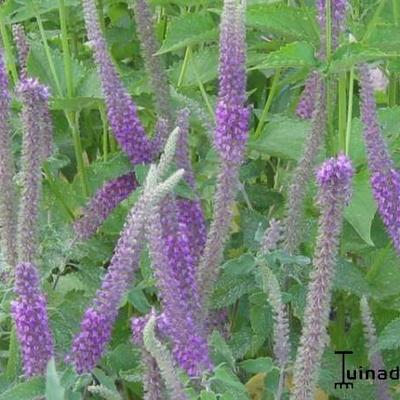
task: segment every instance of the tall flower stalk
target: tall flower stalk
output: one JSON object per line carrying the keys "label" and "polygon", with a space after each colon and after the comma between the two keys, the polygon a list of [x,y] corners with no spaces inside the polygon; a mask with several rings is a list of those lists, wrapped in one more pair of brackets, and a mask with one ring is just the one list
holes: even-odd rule
{"label": "tall flower stalk", "polygon": [[96,230],[100,225],[109,215],[115,207],[129,196],[138,185],[136,178],[134,173],[128,173],[106,183],[102,188],[98,190],[84,209],[82,218],[75,222],[74,227],[76,233],[79,239],[87,239],[94,234]]}
{"label": "tall flower stalk", "polygon": [[7,72],[5,64],[3,51],[0,47],[0,232],[1,246],[4,257],[8,265],[14,267],[16,262],[17,257],[16,246],[15,246],[17,226],[16,197],[15,189],[13,183],[13,177],[15,173],[13,157],[12,158],[11,133],[9,124],[10,114],[10,105],[9,84]]}
{"label": "tall flower stalk", "polygon": [[317,240],[313,263],[314,265],[308,290],[302,333],[294,367],[294,384],[291,396],[292,400],[308,400],[313,398],[316,386],[323,351],[326,345],[327,334],[326,329],[329,317],[332,284],[342,227],[344,207],[351,197],[351,181],[353,170],[350,160],[341,154],[336,158],[329,159],[321,166],[317,173],[318,193],[317,201],[321,210]]}
{"label": "tall flower stalk", "polygon": [[371,176],[370,180],[374,197],[377,203],[379,213],[391,238],[396,251],[400,256],[400,173],[395,167],[379,125],[373,87],[369,69],[367,65],[359,65],[361,108],[361,118],[364,126],[363,132],[367,155],[369,168]]}
{"label": "tall flower stalk", "polygon": [[21,171],[22,179],[22,183],[20,205],[18,221],[18,233],[17,238],[18,260],[24,262],[34,262],[38,251],[38,216],[41,191],[41,166],[43,159],[43,150],[41,146],[43,142],[43,111],[48,105],[49,92],[47,88],[39,83],[36,79],[30,78],[21,81],[18,90],[23,105],[22,112],[22,122],[24,130],[21,161],[22,167]]}
{"label": "tall flower stalk", "polygon": [[244,16],[246,2],[242,1],[238,6],[236,0],[225,0],[220,29],[219,89],[216,111],[216,127],[214,137],[214,144],[220,159],[220,166],[214,198],[214,205],[213,220],[211,224],[203,254],[201,258],[198,273],[198,280],[203,292],[203,301],[206,309],[207,302],[218,273],[218,267],[223,255],[224,244],[228,236],[232,217],[232,208],[238,186],[238,171],[242,162],[247,141],[250,110],[245,104],[246,100],[246,50]]}
{"label": "tall flower stalk", "polygon": [[143,245],[143,237],[150,210],[167,194],[174,188],[183,175],[183,170],[179,170],[162,183],[160,178],[168,169],[169,163],[173,158],[175,151],[175,146],[170,146],[167,141],[166,150],[157,167],[153,165],[148,174],[142,194],[137,201],[130,212],[110,263],[107,273],[103,279],[101,287],[97,292],[92,304],[85,312],[81,324],[81,329],[73,341],[71,359],[78,373],[91,371],[102,356],[111,337],[112,328],[117,316],[120,302],[123,295],[131,284],[136,270],[138,266]]}
{"label": "tall flower stalk", "polygon": [[301,228],[303,220],[303,205],[307,191],[308,185],[311,179],[312,173],[317,156],[321,148],[326,130],[327,115],[326,104],[326,86],[321,77],[319,75],[317,102],[316,110],[315,108],[310,133],[305,142],[303,155],[296,168],[293,174],[292,182],[288,190],[287,209],[287,214],[284,223],[284,247],[290,253],[294,253],[299,245],[301,238]]}
{"label": "tall flower stalk", "polygon": [[84,15],[88,37],[94,49],[94,56],[101,82],[106,103],[108,118],[111,128],[122,150],[126,153],[133,164],[147,163],[151,161],[153,157],[153,146],[151,140],[147,137],[143,126],[138,116],[136,106],[124,87],[108,52],[106,42],[104,38],[98,21],[97,12],[94,0],[82,0]]}
{"label": "tall flower stalk", "polygon": [[[321,61],[327,58],[327,40],[329,39],[331,42],[332,51],[338,47],[340,35],[344,31],[348,0],[330,0],[329,3],[331,6],[330,12],[331,18],[331,26],[327,28],[327,22],[326,16],[327,10],[326,6],[327,0],[317,0],[317,15],[320,31],[320,45],[317,56]],[[305,83],[305,86],[296,109],[296,115],[303,119],[311,119],[317,104],[318,82],[318,77],[319,75],[315,70],[309,74]],[[326,28],[330,29],[330,38],[328,38],[328,32]]]}
{"label": "tall flower stalk", "polygon": [[[375,326],[369,306],[366,298],[362,297],[360,301],[361,317],[364,329],[364,336],[365,338],[369,356],[369,360],[372,368],[378,373],[379,370],[384,370],[385,367],[382,356],[378,348],[378,339]],[[377,400],[392,400],[387,382],[384,380],[378,379],[375,381],[376,385],[376,396]]]}
{"label": "tall flower stalk", "polygon": [[147,0],[134,0],[133,6],[137,31],[139,37],[143,57],[146,69],[149,75],[150,81],[155,98],[156,108],[160,117],[166,119],[171,124],[172,117],[171,100],[167,76],[166,77],[165,67],[162,62],[162,58],[155,53],[159,50],[159,45],[154,33],[154,27],[153,16]]}
{"label": "tall flower stalk", "polygon": [[40,284],[39,277],[36,266],[28,262],[22,262],[17,265],[15,273],[15,291],[18,297],[11,305],[11,311],[16,327],[17,336],[20,343],[22,354],[24,374],[28,377],[45,373],[48,362],[54,354],[54,342],[49,324],[47,312],[47,302],[40,290]]}

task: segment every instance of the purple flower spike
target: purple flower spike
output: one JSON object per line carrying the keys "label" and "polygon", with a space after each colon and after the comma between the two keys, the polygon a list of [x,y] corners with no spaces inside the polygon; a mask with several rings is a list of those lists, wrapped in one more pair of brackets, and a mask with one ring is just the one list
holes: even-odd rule
{"label": "purple flower spike", "polygon": [[198,275],[199,285],[202,289],[203,313],[208,311],[208,299],[218,273],[218,267],[223,255],[224,244],[229,234],[229,229],[232,218],[232,208],[238,186],[238,171],[244,155],[245,146],[248,136],[248,128],[250,112],[249,108],[245,106],[246,96],[246,59],[245,26],[244,22],[245,1],[238,6],[236,0],[225,0],[220,29],[219,92],[216,113],[216,126],[214,138],[214,143],[221,160],[220,170],[218,175],[215,196],[213,221],[210,227],[204,250],[199,264]]}
{"label": "purple flower spike", "polygon": [[246,96],[246,53],[245,32],[243,10],[243,4],[238,8],[236,0],[225,0],[220,30],[219,90],[216,111],[216,129],[214,139],[215,146],[222,160],[236,165],[240,165],[242,161],[248,137],[248,130],[250,111],[249,107],[245,106]]}
{"label": "purple flower spike", "polygon": [[15,205],[16,201],[16,196],[13,181],[13,177],[15,173],[12,154],[11,141],[11,134],[9,125],[10,111],[10,101],[7,72],[4,61],[2,49],[0,47],[0,234],[2,249],[5,259],[9,266],[15,266],[17,256],[16,251],[15,241],[17,226],[17,217]]}
{"label": "purple flower spike", "polygon": [[339,41],[340,34],[344,31],[345,27],[346,14],[348,5],[348,0],[332,0],[332,35],[333,49],[337,48]]}
{"label": "purple flower spike", "polygon": [[151,141],[147,136],[138,116],[136,107],[123,85],[118,75],[107,50],[107,45],[101,31],[97,17],[97,13],[94,0],[82,0],[88,37],[94,49],[94,55],[100,78],[106,103],[109,123],[116,138],[120,146],[126,153],[133,164],[137,164],[150,162],[153,157],[153,145]]}
{"label": "purple flower spike", "polygon": [[38,240],[37,224],[41,189],[41,165],[43,158],[43,151],[42,147],[43,139],[43,110],[47,105],[49,94],[48,89],[42,85],[35,79],[28,78],[20,82],[18,89],[19,94],[22,100],[23,107],[22,112],[22,120],[24,131],[22,147],[22,183],[17,242],[18,250],[18,261],[33,262],[37,252],[38,246],[37,240]]}
{"label": "purple flower spike", "polygon": [[314,265],[308,290],[302,333],[294,367],[294,384],[291,396],[292,400],[308,400],[313,398],[321,360],[327,337],[326,329],[329,319],[332,282],[335,271],[336,258],[339,246],[344,207],[350,199],[353,170],[350,160],[345,155],[340,155],[336,158],[331,158],[322,165],[317,173],[318,193],[317,201],[321,211],[318,234],[313,263]]}
{"label": "purple flower spike", "polygon": [[80,332],[73,341],[72,350],[72,360],[78,373],[89,372],[93,369],[103,354],[110,339],[113,325],[117,317],[119,304],[123,295],[133,280],[134,273],[138,265],[143,243],[142,239],[146,215],[146,206],[151,199],[145,194],[135,204],[128,217],[106,274],[103,279],[101,287],[97,292],[91,308],[86,311],[82,319]]}
{"label": "purple flower spike", "polygon": [[371,176],[370,180],[374,197],[378,205],[378,210],[381,217],[392,240],[397,253],[400,255],[400,173],[395,168],[379,126],[375,98],[368,65],[359,66],[360,79],[361,115],[364,128],[364,137]]}
{"label": "purple flower spike", "polygon": [[313,115],[317,98],[317,92],[319,80],[319,74],[314,72],[309,75],[306,81],[305,86],[298,104],[296,110],[296,115],[302,119],[311,119]]}
{"label": "purple flower spike", "polygon": [[156,361],[147,351],[143,349],[142,352],[142,356],[141,360],[144,367],[143,380],[143,385],[144,395],[143,400],[161,400],[169,397],[168,396],[165,385],[158,366]]}
{"label": "purple flower spike", "polygon": [[[378,348],[378,339],[375,324],[366,298],[363,296],[360,302],[361,315],[364,331],[364,335],[370,363],[373,370],[378,374],[380,370],[385,370],[384,360],[381,353]],[[392,400],[388,384],[385,380],[377,379],[375,380],[376,390],[376,396],[377,400]]]}
{"label": "purple flower spike", "polygon": [[15,24],[12,28],[13,35],[17,50],[20,70],[20,75],[21,79],[27,79],[27,64],[30,48],[29,44],[28,44],[26,36],[23,25]]}
{"label": "purple flower spike", "polygon": [[21,263],[17,265],[15,272],[15,291],[18,296],[17,300],[13,301],[11,306],[11,310],[16,326],[17,337],[20,343],[22,353],[24,373],[26,377],[43,374],[46,370],[47,364],[54,353],[54,349],[53,338],[49,326],[46,301],[40,290],[39,276],[34,265],[30,263]]}
{"label": "purple flower spike", "polygon": [[124,200],[137,188],[138,184],[134,173],[130,173],[108,182],[100,189],[96,193],[90,201],[83,212],[83,217],[74,223],[74,228],[77,235],[80,239],[86,239],[93,235],[97,229],[105,220],[110,214],[114,208]]}
{"label": "purple flower spike", "polygon": [[172,352],[177,364],[191,376],[198,376],[210,367],[207,342],[204,329],[198,323],[200,300],[196,277],[196,270],[198,258],[194,255],[189,237],[187,225],[179,221],[178,210],[173,197],[169,196],[160,205],[154,208],[151,213],[148,236],[151,254],[154,261],[154,267],[163,307],[163,312],[167,326],[167,333],[172,343]]}

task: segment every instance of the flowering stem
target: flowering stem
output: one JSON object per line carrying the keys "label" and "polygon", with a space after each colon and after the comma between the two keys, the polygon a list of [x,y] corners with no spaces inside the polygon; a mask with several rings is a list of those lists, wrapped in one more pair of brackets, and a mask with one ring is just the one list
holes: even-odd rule
{"label": "flowering stem", "polygon": [[[72,113],[64,112],[71,130],[74,145],[75,155],[77,161],[77,165],[78,173],[81,179],[82,189],[85,196],[88,196],[88,192],[89,194],[83,159],[83,152],[80,137],[78,123],[78,117],[76,113]],[[62,97],[63,95],[61,87],[54,63],[46,37],[42,21],[40,15],[36,13],[35,17],[37,21],[42,40],[48,61],[49,65],[56,87],[58,95]],[[70,65],[68,68],[71,69]]]}
{"label": "flowering stem", "polygon": [[363,42],[366,42],[369,38],[377,24],[378,20],[379,17],[383,9],[386,4],[386,0],[381,0],[379,3],[373,16],[367,27],[366,31],[362,39]]}
{"label": "flowering stem", "polygon": [[397,26],[399,25],[399,16],[398,1],[396,0],[392,0],[393,14],[394,21],[394,25]]}
{"label": "flowering stem", "polygon": [[45,31],[44,29],[42,20],[39,13],[38,12],[35,16],[35,17],[37,21],[44,48],[51,72],[52,73],[54,82],[59,96],[62,96],[62,91],[60,83],[55,67],[53,59],[51,55],[50,48],[47,42]]}
{"label": "flowering stem", "polygon": [[396,104],[397,97],[398,81],[397,73],[393,72],[390,74],[389,87],[389,91],[388,95],[389,107],[394,107]]}
{"label": "flowering stem", "polygon": [[5,19],[3,15],[1,8],[0,10],[0,34],[2,38],[4,51],[5,52],[6,64],[9,69],[10,69],[14,84],[16,84],[18,80],[18,74],[16,68],[12,51],[12,47],[10,41],[9,35],[7,29],[5,25]]}
{"label": "flowering stem", "polygon": [[353,67],[350,71],[349,84],[349,97],[348,101],[347,120],[346,134],[345,147],[345,154],[348,156],[349,152],[351,133],[352,122],[353,106],[354,84],[354,69]]}
{"label": "flowering stem", "polygon": [[76,161],[77,159],[77,164],[78,174],[80,177],[82,189],[85,196],[88,196],[89,192],[86,175],[83,158],[83,151],[81,142],[80,138],[79,121],[79,113],[66,113],[67,118],[71,129],[73,139]]}
{"label": "flowering stem", "polygon": [[338,128],[339,134],[339,149],[344,152],[346,151],[346,115],[347,103],[346,80],[347,77],[345,72],[339,77],[339,97],[338,101],[339,107],[339,124]]}
{"label": "flowering stem", "polygon": [[177,88],[179,88],[181,87],[186,74],[187,69],[189,62],[191,52],[191,48],[189,45],[186,49],[184,58],[182,66],[178,80],[177,84]]}
{"label": "flowering stem", "polygon": [[59,6],[59,13],[61,32],[61,38],[63,53],[65,74],[66,78],[67,88],[68,97],[73,97],[74,87],[73,81],[72,66],[70,50],[68,40],[67,21],[67,17],[65,5],[64,0],[58,0]]}
{"label": "flowering stem", "polygon": [[277,87],[280,77],[280,69],[277,69],[274,75],[271,85],[267,100],[266,102],[258,123],[255,133],[255,137],[261,136],[260,135],[266,121],[270,107],[271,107],[273,99],[275,95]]}
{"label": "flowering stem", "polygon": [[99,107],[99,111],[102,122],[103,132],[102,142],[103,152],[103,157],[104,161],[108,161],[108,142],[109,136],[108,132],[107,119],[104,105],[100,103]]}

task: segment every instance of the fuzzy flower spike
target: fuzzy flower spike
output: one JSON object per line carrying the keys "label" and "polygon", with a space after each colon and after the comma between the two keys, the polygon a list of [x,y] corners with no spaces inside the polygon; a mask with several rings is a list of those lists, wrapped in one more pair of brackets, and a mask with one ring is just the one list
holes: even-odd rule
{"label": "fuzzy flower spike", "polygon": [[359,65],[361,108],[361,113],[362,121],[364,126],[363,130],[371,178],[370,180],[374,197],[378,205],[378,210],[381,217],[392,240],[398,255],[400,255],[400,173],[395,167],[384,139],[379,125],[376,106],[369,68],[366,64]]}
{"label": "fuzzy flower spike", "polygon": [[153,157],[153,146],[150,139],[146,135],[144,128],[141,123],[138,116],[136,107],[123,85],[119,77],[108,52],[106,42],[101,31],[97,16],[97,12],[94,0],[82,0],[84,15],[88,37],[94,49],[94,55],[100,78],[106,102],[109,123],[118,142],[122,150],[124,150],[133,164],[137,164],[150,162]]}
{"label": "fuzzy flower spike", "polygon": [[[361,317],[364,329],[364,336],[366,343],[370,363],[372,368],[378,373],[379,369],[384,371],[385,367],[382,355],[378,348],[378,339],[375,324],[366,298],[362,297],[360,301]],[[390,394],[389,386],[385,380],[378,379],[375,381],[376,387],[376,396],[377,400],[391,400],[392,398]]]}
{"label": "fuzzy flower spike", "polygon": [[340,155],[336,158],[331,158],[322,165],[317,174],[318,192],[318,204],[321,210],[317,240],[313,263],[314,269],[311,274],[304,314],[303,328],[294,369],[294,384],[291,396],[291,400],[307,400],[312,399],[315,391],[319,368],[322,356],[326,343],[326,328],[328,323],[331,298],[331,291],[342,226],[344,208],[350,199],[351,193],[351,182],[353,170],[350,160],[345,155]]}
{"label": "fuzzy flower spike", "polygon": [[198,270],[199,287],[203,289],[203,302],[207,303],[218,273],[218,267],[223,255],[224,245],[228,235],[232,217],[232,209],[238,185],[238,171],[243,159],[245,148],[247,142],[250,110],[245,104],[246,98],[246,50],[244,16],[246,5],[245,1],[238,2],[234,0],[225,0],[221,19],[220,32],[219,87],[218,99],[216,110],[216,126],[214,138],[214,145],[218,153],[221,162],[214,199],[214,215]]}
{"label": "fuzzy flower spike", "polygon": [[37,253],[38,245],[38,231],[37,226],[41,188],[41,166],[44,156],[42,147],[44,130],[43,127],[43,111],[47,106],[49,95],[48,89],[33,78],[28,78],[21,81],[18,90],[20,96],[23,104],[22,113],[22,121],[24,129],[24,133],[22,147],[22,183],[20,207],[19,213],[17,242],[18,250],[18,259],[22,262],[34,262]]}
{"label": "fuzzy flower spike", "polygon": [[17,226],[17,215],[15,205],[16,194],[13,183],[14,169],[11,144],[11,133],[9,125],[10,111],[10,106],[9,83],[3,55],[3,51],[0,47],[0,235],[2,252],[8,265],[14,267],[16,262],[16,250],[15,241]]}
{"label": "fuzzy flower spike", "polygon": [[41,293],[39,289],[40,285],[38,273],[36,267],[30,263],[24,262],[17,265],[15,273],[15,291],[18,296],[17,300],[13,301],[11,306],[11,310],[16,327],[17,336],[20,343],[22,354],[24,374],[28,377],[43,374],[46,370],[47,364],[54,353],[54,341],[50,330],[47,312],[47,303],[45,298]]}
{"label": "fuzzy flower spike", "polygon": [[167,142],[166,150],[157,167],[152,165],[147,177],[142,194],[133,207],[129,214],[115,251],[106,274],[103,279],[101,287],[97,292],[91,306],[85,311],[81,324],[81,331],[73,340],[71,359],[78,373],[88,372],[92,370],[103,354],[111,336],[112,328],[118,314],[119,304],[123,295],[133,280],[134,273],[138,265],[143,244],[143,236],[149,213],[153,206],[162,200],[162,198],[174,188],[183,175],[183,170],[179,170],[163,182],[159,178],[169,167],[168,162],[174,158],[170,153],[175,153],[175,147],[170,149]]}

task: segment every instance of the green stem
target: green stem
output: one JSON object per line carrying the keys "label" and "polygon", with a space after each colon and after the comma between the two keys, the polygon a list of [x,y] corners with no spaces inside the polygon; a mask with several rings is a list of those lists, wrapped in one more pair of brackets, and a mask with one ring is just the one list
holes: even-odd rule
{"label": "green stem", "polygon": [[51,55],[50,48],[48,44],[42,20],[40,16],[40,14],[36,13],[35,17],[37,21],[40,33],[49,65],[51,73],[52,73],[54,82],[59,96],[62,97],[63,94],[62,91],[59,79],[56,71],[55,66],[53,59]]}
{"label": "green stem", "polygon": [[[80,176],[82,187],[82,191],[86,197],[89,193],[86,175],[83,159],[83,151],[80,137],[79,126],[79,113],[74,113],[63,111],[70,127],[73,139],[75,155],[77,162],[78,175]],[[63,95],[59,79],[55,67],[54,63],[46,37],[42,21],[40,15],[36,13],[36,18],[48,61],[50,69],[52,73],[56,88],[59,96],[62,97]],[[72,73],[71,65],[65,65],[65,70],[69,70],[68,74]],[[71,62],[68,47],[68,54],[69,62]],[[67,40],[66,34],[63,34],[64,38],[63,40]],[[73,85],[69,88],[73,93]]]}
{"label": "green stem", "polygon": [[367,28],[363,38],[362,39],[363,42],[367,41],[375,28],[379,17],[386,3],[386,0],[381,0],[378,5],[374,14],[371,20],[367,26]]}
{"label": "green stem", "polygon": [[267,100],[265,104],[264,108],[262,112],[255,132],[255,137],[258,137],[261,133],[262,129],[263,129],[274,97],[276,92],[277,87],[280,77],[280,69],[277,69],[274,75],[271,85]]}
{"label": "green stem", "polygon": [[389,101],[389,105],[390,107],[394,107],[396,105],[397,97],[398,82],[397,78],[397,74],[395,72],[391,72],[393,73],[390,73],[389,88],[389,97],[388,95]]}
{"label": "green stem", "polygon": [[335,100],[335,82],[332,77],[327,76],[326,91],[327,113],[327,140],[326,138],[327,155],[331,156],[335,154],[335,150],[337,143],[336,138],[334,134],[334,122]]}
{"label": "green stem", "polygon": [[68,118],[70,125],[71,130],[74,144],[75,158],[76,156],[77,164],[78,174],[80,178],[83,192],[86,197],[89,195],[89,191],[87,181],[86,172],[83,160],[83,151],[81,142],[80,138],[79,121],[79,113],[75,113],[75,115],[69,115]]}
{"label": "green stem", "polygon": [[104,161],[108,161],[108,140],[109,136],[108,129],[106,114],[104,105],[102,103],[99,107],[100,116],[102,121],[103,133],[102,139],[103,151],[103,155]]}
{"label": "green stem", "polygon": [[345,149],[345,155],[349,155],[350,144],[351,132],[352,122],[353,106],[354,84],[354,69],[353,67],[350,71],[349,84],[349,97],[348,101],[347,122],[346,132]]}
{"label": "green stem", "polygon": [[74,86],[72,68],[72,63],[71,56],[68,39],[67,20],[67,15],[64,0],[58,0],[59,4],[59,13],[61,32],[61,37],[63,53],[64,64],[64,68],[67,86],[68,97],[72,98],[74,93]]}
{"label": "green stem", "polygon": [[345,152],[346,148],[346,120],[347,106],[346,77],[346,73],[343,73],[339,78],[339,102],[338,100],[339,112],[338,128],[339,134],[339,144],[340,150]]}
{"label": "green stem", "polygon": [[5,24],[5,19],[1,9],[0,12],[0,33],[2,38],[5,55],[5,61],[7,66],[11,73],[13,80],[15,86],[18,81],[18,74],[15,63],[15,58],[14,58],[10,39],[9,34],[7,28]]}
{"label": "green stem", "polygon": [[393,11],[393,15],[395,27],[399,25],[399,15],[398,0],[392,0]]}
{"label": "green stem", "polygon": [[186,48],[186,49],[184,58],[177,84],[177,88],[180,88],[182,84],[186,74],[187,69],[189,62],[191,52],[191,48],[189,47]]}
{"label": "green stem", "polygon": [[[206,105],[208,111],[213,121],[215,117],[213,107],[212,107],[205,89],[203,83],[202,83],[199,75],[198,74],[197,69],[194,63],[193,62],[191,63],[196,79],[197,83],[201,93]],[[191,56],[191,51],[188,56],[188,62],[192,61]]]}
{"label": "green stem", "polygon": [[327,62],[329,63],[331,57],[332,51],[332,12],[331,14],[332,8],[332,0],[326,0],[326,54]]}

